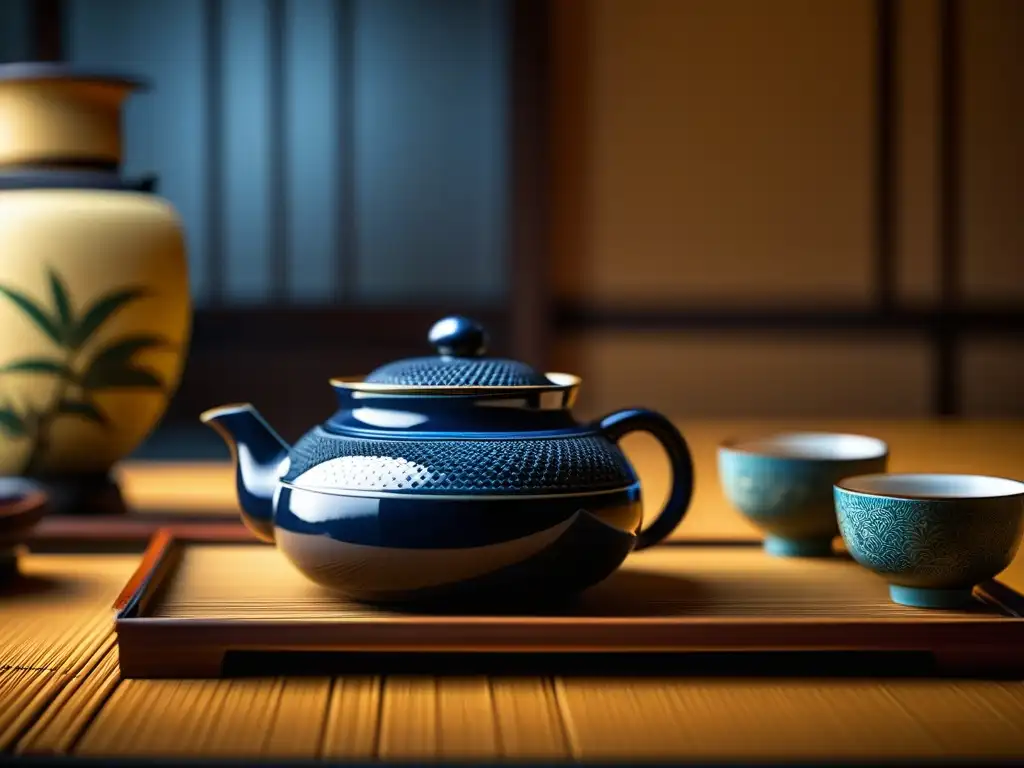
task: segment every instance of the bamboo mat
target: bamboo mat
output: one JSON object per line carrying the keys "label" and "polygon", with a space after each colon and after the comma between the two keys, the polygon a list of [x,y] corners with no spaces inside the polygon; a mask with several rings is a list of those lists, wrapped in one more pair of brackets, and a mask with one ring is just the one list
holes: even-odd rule
{"label": "bamboo mat", "polygon": [[[826,759],[880,757],[988,757],[1024,754],[1024,683],[926,680],[822,680],[702,678],[542,677],[501,678],[409,676],[176,681],[118,680],[115,649],[99,627],[110,624],[109,604],[133,565],[133,557],[32,555],[25,559],[28,573],[83,582],[63,598],[47,597],[37,607],[9,598],[0,611],[0,646],[9,661],[0,674],[0,747],[23,753],[71,753],[94,756],[382,758],[392,760],[519,758],[560,759]],[[21,629],[18,651],[6,641],[24,624],[35,629]]]}
{"label": "bamboo mat", "polygon": [[14,584],[0,589],[0,750],[10,746],[23,730],[34,721],[69,684],[90,674],[100,660],[114,645],[111,605],[137,564],[137,556],[31,555],[24,558],[21,565],[23,578]]}
{"label": "bamboo mat", "polygon": [[[390,760],[535,758],[548,759],[831,759],[1013,756],[1024,752],[1024,685],[1019,683],[918,681],[780,681],[672,679],[501,679],[404,676],[215,681],[122,681],[101,709],[89,691],[63,705],[78,716],[64,716],[21,745],[22,751],[39,752],[77,742],[76,754],[101,757],[124,756],[374,759]],[[70,732],[86,710],[94,718],[79,738]]]}
{"label": "bamboo mat", "polygon": [[[618,572],[586,593],[571,615],[581,618],[608,616],[666,616],[751,618],[770,617],[802,618],[827,617],[888,620],[921,618],[922,611],[892,603],[885,581],[846,558],[790,559],[770,557],[758,546],[654,547],[631,555]],[[338,620],[388,619],[396,615],[391,611],[350,602],[309,581],[275,548],[260,546],[186,544],[174,573],[146,615],[157,618],[285,621],[297,619]],[[970,615],[973,621],[1017,621],[980,607]],[[964,612],[927,611],[929,620],[964,621]]]}

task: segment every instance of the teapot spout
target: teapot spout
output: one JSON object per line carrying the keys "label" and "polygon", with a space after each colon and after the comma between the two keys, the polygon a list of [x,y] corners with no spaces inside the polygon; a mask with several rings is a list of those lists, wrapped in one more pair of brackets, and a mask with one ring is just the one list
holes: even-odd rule
{"label": "teapot spout", "polygon": [[286,470],[289,447],[269,425],[252,405],[246,403],[223,406],[205,411],[199,418],[202,423],[207,424],[219,434],[231,450],[236,477],[237,494],[243,522],[258,538],[269,543],[274,542],[274,498],[280,477]]}

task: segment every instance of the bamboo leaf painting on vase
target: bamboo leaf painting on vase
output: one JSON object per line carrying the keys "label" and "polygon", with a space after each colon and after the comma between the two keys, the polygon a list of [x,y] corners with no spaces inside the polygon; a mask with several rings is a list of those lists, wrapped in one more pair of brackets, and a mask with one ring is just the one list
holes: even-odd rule
{"label": "bamboo leaf painting on vase", "polygon": [[[76,313],[67,288],[58,274],[49,269],[51,306],[41,305],[15,288],[0,284],[0,295],[19,309],[52,345],[50,354],[35,354],[10,360],[0,367],[0,430],[8,439],[8,451],[23,454],[22,467],[16,474],[31,476],[46,472],[52,432],[61,420],[76,419],[106,431],[113,425],[98,400],[105,394],[126,390],[146,392],[166,400],[166,385],[162,376],[140,359],[146,351],[175,352],[175,346],[164,336],[148,333],[127,333],[97,344],[108,321],[127,305],[146,298],[147,289],[136,287],[118,289],[100,296]],[[33,392],[46,391],[43,401],[16,402],[5,386],[13,376],[34,378]]]}

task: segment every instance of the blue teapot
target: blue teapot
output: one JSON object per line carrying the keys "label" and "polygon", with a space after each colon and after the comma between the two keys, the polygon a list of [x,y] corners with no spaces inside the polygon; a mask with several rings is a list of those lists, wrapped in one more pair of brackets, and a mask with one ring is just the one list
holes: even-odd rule
{"label": "blue teapot", "polygon": [[[663,415],[644,409],[621,410],[593,423],[579,423],[571,413],[581,379],[567,374],[541,374],[522,362],[485,356],[487,335],[481,326],[465,317],[447,317],[434,325],[428,337],[438,354],[385,364],[361,380],[331,380],[339,410],[289,447],[250,404],[227,405],[203,412],[200,420],[215,429],[232,448],[242,520],[259,539],[274,543],[304,576],[361,603],[398,603],[468,598],[568,596],[609,577],[632,551],[659,543],[681,523],[693,495],[693,465],[684,437]],[[643,530],[640,482],[617,442],[631,431],[649,432],[665,447],[674,475],[669,499],[660,514]]]}

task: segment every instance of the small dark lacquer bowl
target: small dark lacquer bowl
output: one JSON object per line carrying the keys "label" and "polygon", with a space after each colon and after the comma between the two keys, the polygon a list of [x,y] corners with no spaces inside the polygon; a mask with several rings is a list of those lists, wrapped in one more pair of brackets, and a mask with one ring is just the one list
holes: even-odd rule
{"label": "small dark lacquer bowl", "polygon": [[1015,480],[975,475],[937,474],[876,474],[842,479],[833,490],[840,531],[851,557],[889,582],[892,601],[904,605],[926,608],[956,608],[971,603],[973,587],[992,578],[1009,566],[1018,550],[1024,530],[1024,483]]}
{"label": "small dark lacquer bowl", "polygon": [[17,564],[18,550],[27,540],[33,529],[47,512],[48,496],[37,483],[23,478],[4,477],[0,479],[0,581],[17,574]]}
{"label": "small dark lacquer bowl", "polygon": [[[692,461],[684,438],[664,416],[642,409],[625,409],[593,422],[578,422],[571,413],[580,379],[566,374],[541,374],[520,362],[483,356],[486,338],[480,326],[457,316],[437,323],[429,335],[438,355],[395,362],[377,369],[361,381],[332,380],[339,405],[335,414],[288,447],[249,404],[221,406],[200,417],[223,436],[235,454],[242,519],[257,536],[276,545],[304,576],[356,600],[375,603],[470,602],[503,598],[539,601],[566,597],[599,582],[616,570],[631,552],[660,542],[679,524],[688,508],[692,492]],[[640,482],[617,442],[632,431],[648,431],[664,445],[673,469],[673,486],[665,508],[643,530]]]}

